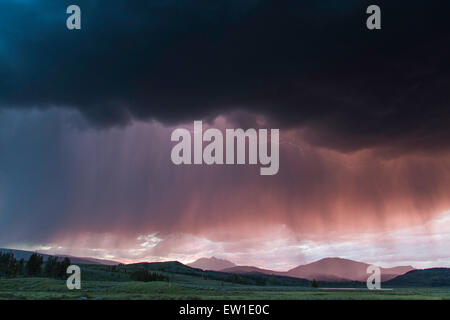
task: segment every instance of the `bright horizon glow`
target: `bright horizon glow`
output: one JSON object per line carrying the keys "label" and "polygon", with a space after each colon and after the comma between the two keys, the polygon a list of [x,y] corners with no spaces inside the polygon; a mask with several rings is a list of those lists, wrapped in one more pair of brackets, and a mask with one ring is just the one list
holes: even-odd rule
{"label": "bright horizon glow", "polygon": [[[146,235],[141,235],[136,238],[137,246],[118,250],[111,248],[86,248],[51,245],[31,246],[12,246],[11,249],[34,251],[46,254],[67,254],[72,256],[111,260],[124,263],[178,261],[185,264],[190,263],[200,258],[207,258],[214,257],[228,260],[238,265],[247,265],[277,271],[286,271],[301,264],[305,264],[329,257],[336,257],[354,260],[386,267],[391,267],[403,265],[410,265],[417,269],[435,267],[450,267],[450,249],[446,244],[450,243],[450,209],[424,224],[390,231],[375,233],[356,234],[343,236],[339,240],[325,239],[315,241],[307,240],[296,241],[294,235],[285,226],[281,226],[266,237],[243,240],[249,245],[238,250],[230,250],[230,248],[239,247],[240,239],[230,243],[215,242],[206,238],[185,234],[163,238],[158,237],[157,233]],[[171,253],[167,256],[151,255],[160,244],[166,245],[172,242]],[[296,255],[302,258],[291,258]],[[174,241],[179,246],[173,246]],[[276,247],[271,247],[275,243]]]}

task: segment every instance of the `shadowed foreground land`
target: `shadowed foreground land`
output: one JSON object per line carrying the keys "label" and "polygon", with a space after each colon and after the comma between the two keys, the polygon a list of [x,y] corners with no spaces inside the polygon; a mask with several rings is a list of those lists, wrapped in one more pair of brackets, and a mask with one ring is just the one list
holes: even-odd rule
{"label": "shadowed foreground land", "polygon": [[251,286],[225,283],[213,280],[200,280],[186,275],[182,281],[174,282],[99,281],[87,280],[82,282],[81,290],[68,291],[64,280],[60,280],[44,278],[26,278],[4,279],[0,280],[0,299],[141,299],[283,299],[359,299],[363,300],[368,299],[450,299],[450,288],[411,288],[377,292],[362,289],[355,291],[316,289],[305,287]]}

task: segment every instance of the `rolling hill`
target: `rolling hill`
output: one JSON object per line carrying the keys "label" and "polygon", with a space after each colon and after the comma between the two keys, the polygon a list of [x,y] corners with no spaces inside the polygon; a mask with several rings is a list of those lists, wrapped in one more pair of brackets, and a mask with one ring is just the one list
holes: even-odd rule
{"label": "rolling hill", "polygon": [[220,271],[224,272],[238,274],[257,274],[274,275],[287,276],[286,272],[280,272],[267,269],[263,269],[251,266],[234,266],[236,267],[227,268]]}
{"label": "rolling hill", "polygon": [[[67,255],[56,255],[62,258],[66,257],[70,258],[72,264],[89,264],[110,265],[115,265],[119,264],[119,262],[108,260],[99,259],[87,257],[78,257]],[[13,253],[15,258],[18,260],[23,259],[28,260],[31,255],[35,252],[22,250],[12,249],[0,248],[0,252],[5,253]],[[52,255],[45,254],[38,252],[37,253],[43,257],[45,262],[49,256],[54,256]]]}
{"label": "rolling hill", "polygon": [[429,269],[417,270],[413,270],[405,274],[399,276],[386,282],[385,285],[389,286],[400,287],[450,287],[450,268],[431,268]]}
{"label": "rolling hill", "polygon": [[130,271],[130,272],[141,269],[145,269],[154,272],[162,272],[169,276],[181,275],[200,278],[204,280],[214,280],[239,284],[264,286],[267,285],[290,286],[295,286],[310,287],[312,283],[308,280],[285,276],[264,274],[260,273],[255,273],[239,274],[220,271],[205,271],[197,268],[193,268],[176,261],[169,262],[159,262],[145,263],[129,264],[122,267]]}

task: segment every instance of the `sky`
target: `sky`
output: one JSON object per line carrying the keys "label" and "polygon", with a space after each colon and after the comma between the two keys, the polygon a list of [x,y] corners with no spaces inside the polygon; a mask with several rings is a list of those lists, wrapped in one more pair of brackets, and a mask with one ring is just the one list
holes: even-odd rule
{"label": "sky", "polygon": [[[217,256],[241,264],[284,270],[325,257],[336,256],[387,266],[411,265],[415,267],[450,266],[450,250],[447,245],[450,234],[450,58],[450,31],[447,20],[449,1],[377,1],[382,10],[382,30],[370,31],[365,27],[367,1],[223,1],[96,1],[4,0],[0,5],[0,206],[0,247],[111,259],[126,262],[179,260],[187,263],[201,257]],[[258,166],[176,166],[170,160],[172,130],[182,127],[192,130],[194,120],[202,120],[207,128],[280,128],[280,170],[275,176],[260,176]],[[82,11],[82,30],[70,31],[65,27],[67,5],[77,3]]]}

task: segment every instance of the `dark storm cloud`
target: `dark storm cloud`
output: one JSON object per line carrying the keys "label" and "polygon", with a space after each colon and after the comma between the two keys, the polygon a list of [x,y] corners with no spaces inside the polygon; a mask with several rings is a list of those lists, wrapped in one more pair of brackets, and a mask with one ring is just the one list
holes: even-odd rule
{"label": "dark storm cloud", "polygon": [[[124,125],[132,119],[157,119],[166,123],[177,123],[208,117],[238,109],[264,114],[277,126],[305,126],[309,129],[308,140],[316,144],[346,151],[392,143],[399,149],[448,147],[450,143],[450,89],[450,36],[449,20],[450,4],[447,0],[375,1],[382,9],[382,31],[370,31],[365,28],[366,9],[373,1],[360,0],[336,1],[264,1],[210,0],[188,1],[10,1],[0,3],[0,106],[5,107],[70,107],[78,109],[94,124],[100,126]],[[65,27],[65,8],[74,2],[82,7],[82,31],[68,31]]]}

